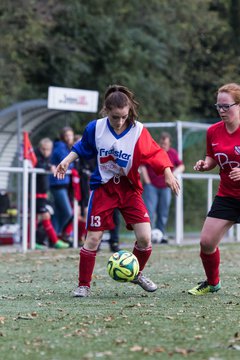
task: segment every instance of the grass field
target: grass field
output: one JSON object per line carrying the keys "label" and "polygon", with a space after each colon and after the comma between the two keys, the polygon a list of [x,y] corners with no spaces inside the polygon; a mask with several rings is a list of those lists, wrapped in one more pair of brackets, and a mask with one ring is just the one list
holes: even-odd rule
{"label": "grass field", "polygon": [[110,254],[107,249],[98,253],[92,288],[92,297],[83,299],[73,298],[71,292],[77,283],[78,254],[76,250],[37,252],[22,254],[0,254],[0,358],[4,360],[41,359],[61,360],[76,359],[196,359],[205,360],[240,359],[240,259],[239,254],[240,244],[224,244],[221,248],[221,256],[222,290],[218,293],[200,297],[194,297],[187,294],[187,289],[195,285],[197,281],[204,279],[203,271],[198,256],[198,246],[155,246],[151,260],[145,271],[159,286],[159,290],[151,295],[135,285],[114,282],[106,273],[106,263]]}

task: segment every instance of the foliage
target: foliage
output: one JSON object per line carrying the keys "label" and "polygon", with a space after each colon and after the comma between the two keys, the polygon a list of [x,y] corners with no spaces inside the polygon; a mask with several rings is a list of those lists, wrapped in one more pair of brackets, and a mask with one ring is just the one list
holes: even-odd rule
{"label": "foliage", "polygon": [[214,93],[217,87],[224,82],[238,79],[239,68],[236,56],[239,52],[237,22],[239,15],[239,0],[197,0],[193,2],[186,0],[150,0],[146,2],[142,0],[119,0],[115,1],[79,0],[51,0],[47,2],[42,0],[4,1],[0,3],[0,18],[2,26],[0,49],[0,69],[2,75],[0,81],[0,107],[6,106],[18,101],[33,98],[46,98],[48,85],[54,85],[99,90],[101,94],[110,83],[122,83],[134,90],[141,104],[140,114],[142,118],[150,121],[192,118],[197,116],[212,117],[214,113],[211,105],[214,101]]}
{"label": "foliage", "polygon": [[[240,53],[239,40],[240,0],[147,0],[100,0],[67,0],[15,0],[11,1],[3,0],[0,4],[1,38],[0,47],[0,108],[19,101],[36,98],[46,98],[48,85],[100,90],[100,108],[105,88],[111,83],[121,83],[131,88],[140,102],[140,118],[143,122],[203,119],[211,119],[216,117],[216,112],[212,105],[215,101],[215,92],[219,86],[226,82],[238,81],[240,73],[239,67]],[[35,134],[36,140],[47,133],[54,138],[62,125],[66,123],[72,125],[77,133],[81,133],[87,122],[92,118],[92,114],[82,114],[66,113],[52,123],[51,129],[44,123],[38,128],[39,133]],[[189,144],[184,154],[184,159],[187,169],[192,169],[193,164],[204,151],[204,139],[197,138],[197,143]],[[192,203],[188,194],[192,193],[191,184],[187,184],[186,204]],[[205,190],[202,185],[199,198],[203,198]]]}

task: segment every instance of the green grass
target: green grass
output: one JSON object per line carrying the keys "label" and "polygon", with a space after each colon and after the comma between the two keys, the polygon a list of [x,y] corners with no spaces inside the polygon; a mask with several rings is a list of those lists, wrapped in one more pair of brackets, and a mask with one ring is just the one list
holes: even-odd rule
{"label": "green grass", "polygon": [[222,290],[218,293],[200,297],[194,297],[187,294],[187,289],[195,285],[197,281],[205,279],[198,255],[199,251],[198,246],[155,246],[151,259],[145,271],[159,286],[159,290],[152,294],[146,293],[139,286],[114,282],[106,273],[106,263],[110,254],[107,249],[98,253],[92,288],[92,297],[83,299],[73,298],[70,293],[77,284],[78,266],[78,251],[70,250],[62,251],[34,252],[26,254],[0,254],[0,358],[4,360],[41,359],[61,360],[72,359],[168,359],[220,360],[240,358],[240,291],[239,254],[240,244],[224,244],[221,248],[221,258]]}

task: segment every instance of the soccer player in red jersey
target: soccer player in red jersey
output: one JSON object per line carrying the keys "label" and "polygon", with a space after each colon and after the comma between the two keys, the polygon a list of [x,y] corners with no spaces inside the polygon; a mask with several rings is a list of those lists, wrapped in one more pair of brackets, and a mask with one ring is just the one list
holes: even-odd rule
{"label": "soccer player in red jersey", "polygon": [[207,151],[205,160],[198,160],[193,168],[197,171],[208,171],[214,168],[218,165],[220,169],[220,184],[215,198],[202,228],[200,244],[200,255],[206,276],[206,280],[187,292],[193,295],[201,295],[218,291],[221,287],[219,275],[220,255],[218,246],[225,233],[229,230],[232,225],[240,222],[240,85],[234,83],[230,83],[223,86],[218,89],[216,107],[222,121],[210,126],[207,132]]}
{"label": "soccer player in red jersey", "polygon": [[104,231],[114,229],[113,212],[115,208],[119,209],[129,230],[134,230],[136,237],[133,253],[139,261],[140,271],[133,283],[140,285],[146,291],[152,292],[157,289],[157,285],[142,274],[142,272],[152,252],[150,219],[141,196],[142,188],[138,169],[141,164],[150,164],[157,174],[164,174],[167,185],[177,194],[179,190],[179,185],[177,180],[171,172],[172,164],[167,154],[152,138],[149,132],[137,119],[137,103],[132,92],[124,86],[114,85],[108,88],[105,94],[104,106],[101,112],[104,117],[89,123],[84,131],[82,139],[73,146],[70,153],[57,167],[55,175],[58,179],[63,179],[70,163],[80,156],[90,159],[95,157],[97,161],[97,166],[90,179],[91,194],[89,201],[87,221],[87,236],[84,245],[80,251],[79,276],[79,285],[73,294],[78,297],[87,297],[90,293],[90,284],[95,263],[96,253]]}

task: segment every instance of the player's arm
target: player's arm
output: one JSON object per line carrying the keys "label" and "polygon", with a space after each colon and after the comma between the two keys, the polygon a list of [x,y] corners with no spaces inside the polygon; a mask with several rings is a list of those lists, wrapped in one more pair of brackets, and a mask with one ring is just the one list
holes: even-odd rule
{"label": "player's arm", "polygon": [[143,183],[143,184],[147,185],[145,184],[151,184],[151,181],[149,176],[148,173],[146,166],[142,165],[141,164],[140,171],[140,172]]}
{"label": "player's arm", "polygon": [[179,185],[178,181],[172,172],[171,168],[170,167],[166,167],[164,170],[164,175],[165,181],[167,186],[170,187],[173,192],[177,195],[178,195],[180,189],[180,185]]}
{"label": "player's arm", "polygon": [[196,171],[204,172],[205,171],[209,171],[213,169],[217,166],[217,162],[211,157],[210,156],[206,156],[205,160],[198,160],[193,168]]}
{"label": "player's arm", "polygon": [[54,176],[58,178],[59,179],[64,179],[65,175],[70,163],[71,163],[77,159],[78,157],[77,153],[71,151],[60,163],[56,168],[55,173],[54,171]]}

